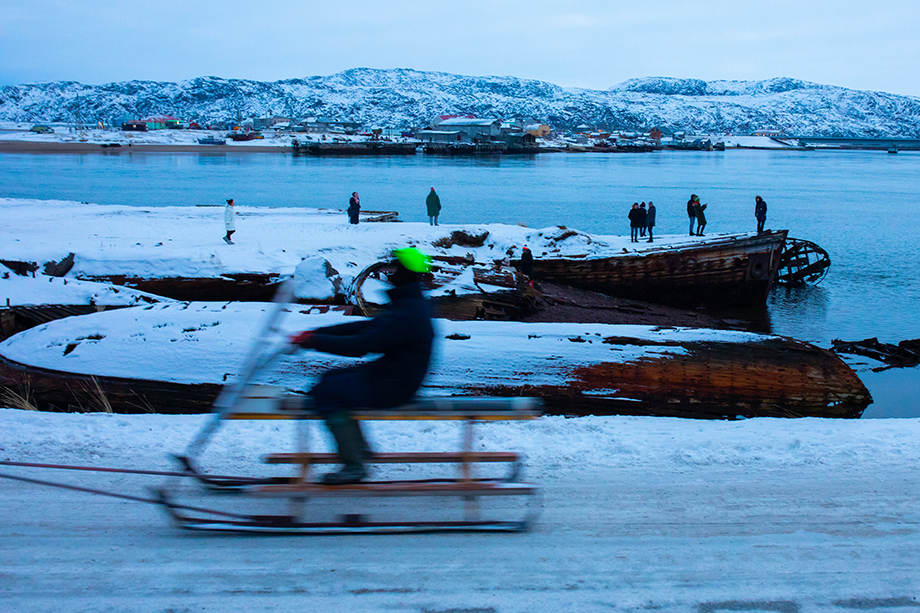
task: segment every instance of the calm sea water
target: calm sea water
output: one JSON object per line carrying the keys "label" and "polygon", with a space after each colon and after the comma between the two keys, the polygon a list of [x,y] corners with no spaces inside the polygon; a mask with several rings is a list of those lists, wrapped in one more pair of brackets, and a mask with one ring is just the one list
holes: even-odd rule
{"label": "calm sea water", "polygon": [[[769,204],[767,228],[788,228],[790,236],[815,241],[830,253],[833,265],[821,285],[803,289],[776,288],[762,317],[764,329],[830,347],[831,339],[858,340],[874,336],[887,343],[920,336],[920,153],[848,152],[731,151],[727,152],[664,152],[645,154],[547,154],[525,157],[446,158],[422,155],[394,158],[310,158],[281,153],[137,154],[132,153],[69,155],[0,154],[0,197],[59,199],[139,206],[221,204],[230,196],[243,206],[346,207],[351,191],[359,191],[364,210],[396,210],[405,221],[427,221],[424,200],[432,185],[440,192],[443,223],[519,223],[535,228],[562,225],[594,233],[629,234],[627,213],[633,201],[654,201],[658,209],[657,235],[686,232],[685,201],[694,192],[707,204],[708,234],[755,230],[754,195],[761,195]],[[869,360],[847,358],[876,398],[865,417],[920,417],[920,368],[872,372]]]}

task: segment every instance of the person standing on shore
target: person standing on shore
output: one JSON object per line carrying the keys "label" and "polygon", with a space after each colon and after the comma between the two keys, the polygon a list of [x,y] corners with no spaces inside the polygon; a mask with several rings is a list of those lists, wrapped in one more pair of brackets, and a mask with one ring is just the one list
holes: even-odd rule
{"label": "person standing on shore", "polygon": [[757,234],[763,234],[767,213],[767,204],[759,195],[755,197],[755,217],[757,221]]}
{"label": "person standing on shore", "polygon": [[530,281],[533,277],[533,256],[531,251],[528,246],[524,245],[521,256],[521,273]]}
{"label": "person standing on shore", "polygon": [[347,210],[350,224],[357,225],[360,211],[360,201],[358,192],[353,192],[349,202],[349,206]]}
{"label": "person standing on shore", "polygon": [[634,203],[628,215],[628,219],[630,220],[631,238],[631,242],[638,242],[639,222],[640,214],[639,203]]}
{"label": "person standing on shore", "polygon": [[639,236],[644,237],[646,232],[647,218],[646,204],[644,201],[640,203],[640,209],[639,220],[640,224],[639,231]]}
{"label": "person standing on shore", "polygon": [[431,188],[426,200],[427,213],[429,217],[430,226],[438,226],[438,218],[441,207],[440,199],[433,186]]}
{"label": "person standing on shore", "polygon": [[697,223],[697,236],[704,236],[703,231],[706,225],[707,221],[704,212],[708,205],[706,204],[700,204],[698,197],[695,203]]}
{"label": "person standing on shore", "polygon": [[653,227],[655,226],[656,218],[656,208],[652,201],[649,201],[648,206],[646,217],[646,225],[648,233],[648,241],[649,243],[653,242]]}
{"label": "person standing on shore", "polygon": [[687,212],[689,219],[689,235],[694,237],[694,225],[697,218],[697,204],[700,200],[696,194],[691,194],[690,198],[687,203]]}
{"label": "person standing on shore", "polygon": [[233,198],[226,200],[224,215],[224,221],[226,234],[222,239],[228,244],[234,244],[231,239],[231,237],[235,231],[235,220],[236,212],[234,206],[234,201]]}

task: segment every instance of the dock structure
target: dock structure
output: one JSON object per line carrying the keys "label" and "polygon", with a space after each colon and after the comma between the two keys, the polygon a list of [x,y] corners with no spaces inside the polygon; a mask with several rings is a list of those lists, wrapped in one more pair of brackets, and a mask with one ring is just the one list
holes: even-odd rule
{"label": "dock structure", "polygon": [[892,138],[860,138],[838,137],[826,137],[792,136],[784,140],[797,140],[801,146],[819,146],[834,147],[844,149],[859,149],[896,151],[901,150],[920,150],[920,139]]}

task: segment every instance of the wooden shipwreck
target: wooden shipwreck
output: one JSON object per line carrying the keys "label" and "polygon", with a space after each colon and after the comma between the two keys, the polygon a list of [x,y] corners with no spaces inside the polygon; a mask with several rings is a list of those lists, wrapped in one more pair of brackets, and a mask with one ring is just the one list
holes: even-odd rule
{"label": "wooden shipwreck", "polygon": [[[735,331],[598,324],[572,324],[437,320],[436,360],[420,394],[442,396],[538,396],[552,415],[656,415],[704,418],[769,417],[859,417],[872,398],[854,371],[831,351],[788,338]],[[229,361],[245,354],[248,321],[254,329],[264,305],[235,303],[220,305],[199,304],[128,308],[61,320],[17,335],[0,344],[0,385],[29,398],[34,405],[44,409],[179,413],[207,411],[220,386],[232,378],[235,366]],[[328,368],[351,364],[355,361],[308,351],[284,358],[273,371],[255,382],[282,386],[293,394],[307,388]],[[344,320],[341,313],[312,314],[298,307],[291,314],[290,330],[307,329]],[[132,374],[157,372],[157,377],[135,378]]]}
{"label": "wooden shipwreck", "polygon": [[536,258],[533,263],[534,278],[622,297],[669,305],[694,308],[699,306],[714,307],[756,305],[764,304],[775,279],[787,234],[786,229],[755,235],[750,234],[715,237],[682,245],[652,248],[610,257],[594,258]]}

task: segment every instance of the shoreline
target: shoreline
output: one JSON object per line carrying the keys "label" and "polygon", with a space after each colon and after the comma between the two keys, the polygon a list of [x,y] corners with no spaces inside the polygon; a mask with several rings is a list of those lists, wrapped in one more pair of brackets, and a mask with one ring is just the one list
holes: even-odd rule
{"label": "shoreline", "polygon": [[183,152],[196,153],[292,153],[294,149],[290,146],[252,145],[239,145],[161,144],[139,144],[123,145],[119,147],[106,147],[99,143],[81,142],[48,142],[0,140],[0,153],[52,154],[59,153],[99,153],[116,155],[123,153],[179,153]]}

